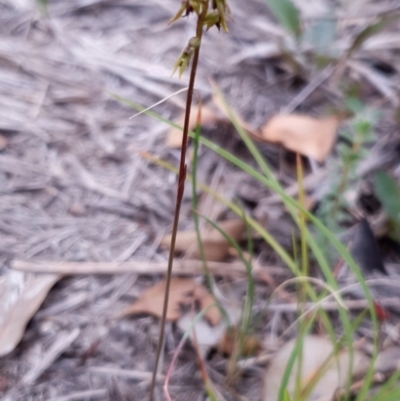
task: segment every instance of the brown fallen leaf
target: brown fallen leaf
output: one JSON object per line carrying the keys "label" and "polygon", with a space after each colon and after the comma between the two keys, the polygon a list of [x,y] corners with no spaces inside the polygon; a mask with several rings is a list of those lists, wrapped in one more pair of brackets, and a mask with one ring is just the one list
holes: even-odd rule
{"label": "brown fallen leaf", "polygon": [[[182,129],[175,128],[171,128],[168,132],[166,138],[165,145],[171,148],[181,148],[183,133]],[[201,126],[204,127],[210,126],[214,124],[220,120],[216,113],[207,106],[201,106]],[[192,106],[190,115],[189,124],[189,131],[193,130],[196,127],[199,108],[199,104],[195,106]],[[175,121],[179,126],[183,127],[184,123],[185,115],[184,113]]]}
{"label": "brown fallen leaf", "polygon": [[[312,401],[331,401],[338,389],[346,385],[349,375],[349,354],[346,349],[333,356],[333,346],[330,340],[326,337],[322,337],[311,335],[304,338],[302,353],[300,383],[301,387],[300,391],[310,390],[309,395],[303,400]],[[278,393],[285,371],[287,365],[296,346],[296,338],[283,346],[273,358],[269,365],[264,377],[264,382],[263,401],[276,401],[278,398]],[[357,376],[366,372],[369,366],[369,359],[360,351],[354,349],[353,356],[351,376]],[[288,383],[287,389],[292,400],[297,380],[298,361],[296,358]]]}
{"label": "brown fallen leaf", "polygon": [[[229,327],[225,332],[218,344],[218,350],[223,354],[227,355],[231,355],[239,345],[239,335],[237,327]],[[241,356],[246,357],[254,356],[257,352],[261,350],[262,348],[261,344],[255,336],[245,335],[243,339],[242,349]]]}
{"label": "brown fallen leaf", "polygon": [[[193,304],[198,305],[201,310],[215,303],[214,299],[204,286],[197,284],[193,279],[175,278],[171,279],[169,299],[167,313],[167,320],[171,321],[175,321],[181,317],[182,313],[182,306],[189,306]],[[163,308],[165,285],[165,279],[163,281],[145,290],[139,298],[129,307],[122,313],[121,317],[131,315],[143,313],[161,317]],[[220,311],[217,306],[210,308],[204,315],[211,325],[216,325],[221,319]]]}
{"label": "brown fallen leaf", "polygon": [[285,115],[283,114],[272,117],[262,129],[262,139],[270,142],[282,144],[287,149],[309,157],[321,162],[325,159],[330,152],[335,142],[339,121],[337,117],[333,116],[318,119],[313,117],[297,114]]}
{"label": "brown fallen leaf", "polygon": [[[229,244],[221,233],[214,228],[202,230],[200,234],[202,239],[203,247],[206,260],[211,261],[219,261],[224,259],[229,253]],[[183,231],[177,233],[176,245],[175,250],[178,253],[189,252],[194,258],[199,258],[199,251],[197,245],[197,237],[195,231]],[[235,219],[217,223],[220,228],[236,241],[240,239],[245,232],[245,224],[243,220],[239,219]],[[161,241],[161,245],[166,248],[170,248],[171,238],[170,234],[163,237]]]}
{"label": "brown fallen leaf", "polygon": [[50,290],[53,286],[62,276],[58,274],[40,274],[24,273],[13,271],[9,271],[3,278],[0,287],[0,357],[6,355],[15,349],[22,338],[27,324],[39,308]]}

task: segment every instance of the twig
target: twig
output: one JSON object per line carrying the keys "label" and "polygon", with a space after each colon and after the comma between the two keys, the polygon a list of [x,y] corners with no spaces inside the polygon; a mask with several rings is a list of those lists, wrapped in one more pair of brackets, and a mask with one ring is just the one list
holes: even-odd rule
{"label": "twig", "polygon": [[[111,375],[134,380],[145,381],[149,381],[152,377],[152,373],[150,372],[134,370],[128,370],[110,367],[91,367],[89,370],[94,373],[103,374],[109,376]],[[157,381],[161,381],[165,378],[161,375],[157,375]]]}
{"label": "twig", "polygon": [[[56,261],[35,261],[13,260],[11,263],[11,268],[21,271],[39,273],[56,273],[68,275],[107,274],[125,273],[148,274],[162,274],[167,273],[166,262],[152,262],[140,261],[124,262],[120,263],[116,262],[78,262]],[[227,263],[211,261],[207,262],[209,270],[217,275],[231,277],[241,276],[245,274],[245,269],[242,263],[236,262]],[[174,266],[173,275],[190,275],[203,273],[203,264],[201,260],[183,259],[174,259]],[[282,269],[275,267],[268,267],[269,272],[282,274]],[[255,265],[256,273],[264,269]]]}
{"label": "twig", "polygon": [[[303,305],[305,312],[308,312],[309,310],[313,310],[317,307],[326,311],[338,311],[338,303],[332,301],[316,302],[308,302]],[[271,304],[267,307],[269,312],[282,312],[291,313],[298,312],[299,307],[297,303],[291,303],[289,304]],[[361,299],[359,300],[350,300],[344,301],[344,306],[345,304],[347,310],[356,310],[368,308],[368,300]],[[398,298],[384,298],[379,300],[379,304],[383,307],[398,307],[399,303]]]}
{"label": "twig", "polygon": [[51,398],[51,399],[47,401],[73,401],[90,399],[99,398],[103,399],[107,397],[108,391],[107,389],[100,389],[96,390],[87,390],[74,393],[68,395],[55,398]]}

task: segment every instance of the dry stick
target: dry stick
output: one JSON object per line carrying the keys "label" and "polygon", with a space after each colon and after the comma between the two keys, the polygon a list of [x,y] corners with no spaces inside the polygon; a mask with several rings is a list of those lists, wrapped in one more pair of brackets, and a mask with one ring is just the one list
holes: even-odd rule
{"label": "dry stick", "polygon": [[[162,317],[160,325],[160,329],[155,362],[150,390],[150,395],[149,400],[152,401],[154,393],[159,361],[162,348],[165,329],[165,325],[168,305],[173,263],[180,211],[183,197],[187,168],[186,163],[186,154],[189,129],[190,114],[195,80],[200,49],[200,46],[195,48],[193,57],[188,88],[186,105],[184,126],[181,151],[177,193],[175,210],[168,264]],[[201,41],[203,30],[203,22],[208,9],[205,6],[202,13],[198,18],[196,32],[196,37]]]}
{"label": "dry stick", "polygon": [[[166,262],[151,262],[144,260],[140,260],[125,262],[76,262],[52,261],[46,260],[36,261],[14,260],[9,264],[12,269],[25,272],[71,275],[104,274],[129,273],[142,274],[163,274],[167,272],[167,267]],[[220,276],[231,277],[242,277],[246,272],[242,263],[236,262],[220,262],[208,261],[208,267],[210,271]],[[201,260],[187,259],[174,259],[174,269],[172,274],[177,275],[190,275],[203,273],[203,263]],[[275,275],[281,275],[286,273],[282,268],[273,266],[268,266],[268,270]],[[253,268],[256,276],[262,278],[264,268],[255,264]]]}

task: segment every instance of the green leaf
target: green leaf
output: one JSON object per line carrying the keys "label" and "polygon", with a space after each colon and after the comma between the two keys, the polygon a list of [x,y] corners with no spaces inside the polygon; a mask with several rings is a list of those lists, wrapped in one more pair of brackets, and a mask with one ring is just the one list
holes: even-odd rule
{"label": "green leaf", "polygon": [[40,9],[40,10],[43,15],[46,14],[47,10],[47,0],[37,0],[37,4]]}
{"label": "green leaf", "polygon": [[355,115],[359,113],[363,110],[365,109],[365,104],[357,97],[350,96],[346,98],[345,97],[344,104],[345,106],[348,111]]}
{"label": "green leaf", "polygon": [[335,38],[336,28],[337,23],[335,19],[322,18],[315,21],[311,26],[307,33],[309,40],[313,46],[316,52],[321,55],[327,55],[331,54],[332,50],[332,44]]}
{"label": "green leaf", "polygon": [[289,392],[288,392],[287,388],[285,388],[283,394],[283,401],[291,401]]}
{"label": "green leaf", "polygon": [[291,0],[266,0],[267,4],[274,16],[282,26],[289,30],[293,34],[297,37],[299,37],[301,33],[300,20],[299,16],[299,12],[292,2]]}
{"label": "green leaf", "polygon": [[400,224],[400,189],[396,181],[390,176],[386,173],[382,171],[378,171],[375,175],[375,188],[376,194],[378,198],[381,203],[384,210],[390,219],[394,221],[398,224]]}

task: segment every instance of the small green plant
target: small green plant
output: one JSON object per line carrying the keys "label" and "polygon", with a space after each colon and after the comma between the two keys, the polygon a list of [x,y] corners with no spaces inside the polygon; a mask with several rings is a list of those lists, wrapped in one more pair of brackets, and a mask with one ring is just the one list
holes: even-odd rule
{"label": "small green plant", "polygon": [[[372,298],[368,288],[359,268],[345,247],[327,227],[318,218],[307,211],[304,207],[301,200],[297,201],[286,194],[252,140],[241,126],[223,98],[221,93],[217,91],[217,95],[226,107],[228,116],[259,166],[261,173],[239,160],[231,154],[210,143],[210,148],[214,150],[220,155],[233,163],[254,178],[281,196],[283,203],[300,229],[302,242],[306,243],[306,247],[310,249],[324,276],[331,291],[338,291],[338,285],[333,275],[327,255],[321,249],[309,230],[304,224],[303,216],[307,218],[317,230],[320,236],[324,236],[343,260],[347,263],[359,282],[369,304],[369,311],[374,332],[371,363],[365,376],[363,385],[358,394],[356,401],[365,400],[372,381],[374,362],[378,349],[378,328],[377,319]],[[351,323],[350,318],[347,311],[339,305],[338,310],[339,317],[343,327],[343,335],[339,342],[348,347],[349,357],[349,371],[352,371],[353,355],[353,349],[352,344],[355,331],[358,326]],[[255,224],[251,225],[261,236],[281,257],[292,271],[296,277],[302,277],[306,266],[299,270],[297,261],[290,257],[276,242],[265,229]],[[324,310],[317,309],[317,313],[309,320],[300,321],[300,331],[307,332],[319,317],[334,346],[339,343],[331,322]],[[317,303],[326,296],[325,292],[318,294],[308,282],[304,281],[304,292],[308,298]],[[285,400],[285,378],[283,378],[280,393],[279,401]],[[351,377],[348,377],[345,394],[348,400]],[[307,261],[306,255],[307,249],[302,245],[302,262]],[[364,132],[363,124],[355,120],[355,127],[360,127],[360,133]],[[294,358],[301,358],[301,350],[294,353]]]}
{"label": "small green plant", "polygon": [[388,174],[382,171],[377,171],[374,178],[375,190],[376,195],[381,203],[388,219],[388,234],[394,241],[400,241],[400,184],[392,177]]}
{"label": "small green plant", "polygon": [[[350,1],[346,6],[343,1],[336,5],[328,0],[320,1],[316,11],[310,13],[312,5],[303,5],[301,10],[290,0],[265,0],[269,9],[279,23],[288,34],[279,39],[283,58],[289,62],[295,73],[308,76],[306,71],[310,71],[310,63],[318,69],[325,66],[332,61],[339,63],[348,58],[370,37],[379,33],[387,24],[391,18],[384,14],[378,18],[371,18],[370,22],[360,30],[358,27],[350,31],[342,28],[335,11],[340,9],[344,15],[347,7],[351,7]],[[344,36],[348,45],[343,46]],[[304,12],[307,8],[308,12]]]}
{"label": "small green plant", "polygon": [[[376,140],[374,129],[379,117],[377,110],[367,107],[356,98],[349,98],[345,101],[347,111],[353,115],[340,135],[341,140],[337,147],[337,156],[330,159],[327,167],[329,172],[326,181],[326,191],[320,200],[317,215],[320,219],[331,232],[337,235],[341,234],[346,224],[350,223],[351,216],[350,212],[355,206],[357,200],[358,188],[361,182],[360,171],[359,167],[362,161],[366,159],[370,152],[368,146]],[[324,250],[328,253],[327,244],[325,240]]]}

